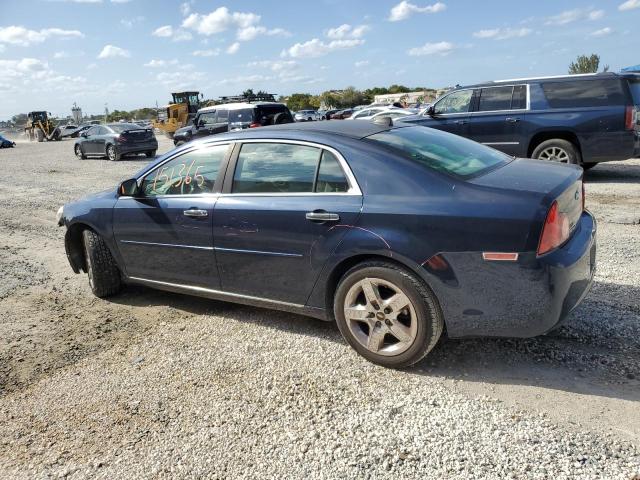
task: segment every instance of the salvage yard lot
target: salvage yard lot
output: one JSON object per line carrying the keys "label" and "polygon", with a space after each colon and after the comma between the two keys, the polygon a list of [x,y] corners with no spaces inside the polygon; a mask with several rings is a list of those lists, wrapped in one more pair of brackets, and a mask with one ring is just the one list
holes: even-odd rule
{"label": "salvage yard lot", "polygon": [[[347,346],[334,325],[305,317],[133,287],[104,301],[92,295],[85,275],[74,275],[65,258],[62,229],[55,226],[55,211],[65,202],[115,185],[149,162],[142,156],[113,163],[101,159],[77,160],[72,153],[73,141],[19,144],[15,150],[1,150],[0,215],[0,478],[28,478],[67,475],[71,478],[97,478],[178,476],[224,478],[477,478],[481,477],[546,478],[629,478],[640,469],[640,160],[601,164],[586,174],[587,206],[598,219],[598,269],[593,290],[561,330],[549,336],[524,340],[499,339],[443,340],[425,360],[405,371],[388,370],[368,363]],[[172,147],[168,140],[159,138],[161,153]]]}

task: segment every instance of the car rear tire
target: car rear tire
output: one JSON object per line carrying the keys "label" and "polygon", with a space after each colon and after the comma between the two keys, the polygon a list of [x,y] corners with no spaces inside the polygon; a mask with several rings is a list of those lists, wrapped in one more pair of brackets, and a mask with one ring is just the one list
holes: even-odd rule
{"label": "car rear tire", "polygon": [[580,153],[574,144],[566,140],[560,139],[550,139],[539,144],[534,150],[532,154],[532,158],[537,159],[577,165],[581,163]]}
{"label": "car rear tire", "polygon": [[372,261],[359,264],[345,273],[337,287],[334,299],[334,313],[338,327],[346,341],[361,355],[369,361],[390,368],[402,368],[416,363],[426,356],[435,346],[442,333],[444,326],[443,316],[435,296],[426,284],[410,272],[396,265],[382,261]]}
{"label": "car rear tire", "polygon": [[76,157],[79,159],[85,159],[87,158],[85,154],[82,151],[82,149],[80,145],[75,145],[74,149]]}
{"label": "car rear tire", "polygon": [[108,145],[106,150],[107,158],[111,161],[119,161],[121,157],[120,152],[119,154],[113,145]]}
{"label": "car rear tire", "polygon": [[156,150],[151,150],[153,151],[147,151],[145,154],[147,158],[154,158],[156,155]]}
{"label": "car rear tire", "polygon": [[121,289],[122,284],[119,270],[111,253],[104,241],[100,236],[91,230],[86,229],[83,233],[83,240],[85,252],[86,269],[92,291],[97,297],[104,298],[115,294]]}

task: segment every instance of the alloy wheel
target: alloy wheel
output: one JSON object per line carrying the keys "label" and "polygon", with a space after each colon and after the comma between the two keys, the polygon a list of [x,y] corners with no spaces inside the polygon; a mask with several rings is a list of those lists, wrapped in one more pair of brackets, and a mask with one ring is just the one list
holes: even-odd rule
{"label": "alloy wheel", "polygon": [[408,296],[396,285],[388,281],[377,278],[364,278],[353,285],[346,294],[344,305],[344,314],[349,330],[356,340],[371,352],[379,355],[388,356],[398,355],[409,349],[413,344],[416,338],[418,325],[415,308]]}
{"label": "alloy wheel", "polygon": [[75,148],[75,153],[77,157],[81,159],[82,158],[82,154],[81,147],[78,145],[76,145]]}
{"label": "alloy wheel", "polygon": [[538,158],[542,160],[555,161],[555,162],[568,163],[569,161],[569,155],[567,151],[559,147],[553,146],[545,149],[541,152]]}
{"label": "alloy wheel", "polygon": [[115,161],[116,157],[116,153],[114,148],[113,146],[109,146],[107,150],[107,155],[110,161]]}

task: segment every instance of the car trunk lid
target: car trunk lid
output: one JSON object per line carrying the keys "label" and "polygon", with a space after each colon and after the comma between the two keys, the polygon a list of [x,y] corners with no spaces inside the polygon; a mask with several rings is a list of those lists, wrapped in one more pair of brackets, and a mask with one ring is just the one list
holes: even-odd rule
{"label": "car trunk lid", "polygon": [[128,142],[135,143],[149,142],[154,136],[152,129],[148,129],[141,128],[137,129],[126,130],[119,135]]}

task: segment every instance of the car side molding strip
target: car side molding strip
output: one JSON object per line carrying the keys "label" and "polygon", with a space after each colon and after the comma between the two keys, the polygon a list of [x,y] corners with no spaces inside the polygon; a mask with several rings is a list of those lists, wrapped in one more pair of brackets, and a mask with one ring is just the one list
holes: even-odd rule
{"label": "car side molding strip", "polygon": [[328,321],[330,320],[327,315],[324,309],[318,308],[276,300],[268,299],[241,294],[222,291],[203,287],[179,284],[136,277],[126,277],[127,282],[143,285],[162,290],[178,293],[186,293],[206,298],[217,300],[243,304],[252,306],[263,307],[304,315]]}
{"label": "car side molding strip", "polygon": [[161,243],[147,242],[128,240],[120,240],[120,243],[129,244],[151,246],[156,246],[174,248],[199,249],[197,250],[208,250],[212,251],[214,247],[202,246],[189,245],[175,244],[169,244]]}

